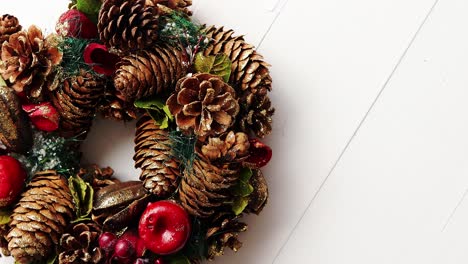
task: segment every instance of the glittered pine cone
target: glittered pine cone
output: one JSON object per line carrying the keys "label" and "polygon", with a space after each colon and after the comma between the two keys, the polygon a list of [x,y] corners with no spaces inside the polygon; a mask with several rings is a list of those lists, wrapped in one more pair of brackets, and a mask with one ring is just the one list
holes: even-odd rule
{"label": "glittered pine cone", "polygon": [[192,0],[146,0],[146,4],[150,6],[156,6],[159,8],[161,15],[167,15],[171,13],[172,11],[176,11],[184,14],[188,16],[192,16],[192,12],[188,9],[192,4]]}
{"label": "glittered pine cone", "polygon": [[238,221],[239,216],[235,216],[234,214],[225,212],[221,212],[211,219],[211,224],[207,231],[206,237],[208,244],[208,252],[207,259],[211,260],[218,256],[224,255],[224,249],[227,247],[231,248],[232,250],[236,252],[242,247],[242,243],[238,239],[239,233],[247,231],[247,224]]}
{"label": "glittered pine cone", "polygon": [[60,88],[52,94],[52,103],[59,111],[61,117],[59,127],[61,135],[66,138],[77,136],[81,139],[84,139],[90,128],[96,112],[96,107],[104,91],[104,81],[88,72],[81,70],[80,75],[71,77],[65,80]]}
{"label": "glittered pine cone", "polygon": [[62,58],[62,54],[58,49],[55,35],[50,35],[45,39],[41,30],[33,25],[26,31],[20,31],[11,35],[8,41],[3,43],[2,47],[0,69],[1,76],[7,81],[16,92],[25,92],[28,97],[32,100],[44,100],[48,91],[56,90],[58,83],[55,78],[54,67],[59,65]]}
{"label": "glittered pine cone", "polygon": [[45,261],[50,254],[55,252],[55,248],[59,244],[61,236],[74,215],[74,206],[67,180],[56,172],[50,170],[37,173],[27,187],[27,189],[22,195],[20,200],[14,209],[11,217],[10,230],[7,236],[8,243],[8,248],[17,262],[23,264],[36,263],[45,263]]}
{"label": "glittered pine cone", "polygon": [[11,255],[9,250],[8,249],[8,242],[6,239],[6,237],[10,228],[8,224],[3,224],[5,225],[0,225],[0,258],[3,254],[5,256],[9,256]]}
{"label": "glittered pine cone", "polygon": [[4,42],[9,40],[10,35],[20,31],[22,27],[19,23],[18,19],[14,16],[6,14],[0,17],[0,44]]}
{"label": "glittered pine cone", "polygon": [[95,223],[91,221],[86,222],[80,222],[73,225],[68,232],[67,232],[61,236],[58,259],[59,264],[84,264],[88,263],[95,264],[104,263],[105,259],[105,253],[100,248],[98,244],[98,239],[102,229]]}
{"label": "glittered pine cone", "polygon": [[267,95],[263,96],[257,96],[251,93],[246,99],[243,104],[241,108],[241,113],[239,116],[239,126],[242,131],[250,132],[254,133],[258,137],[262,138],[271,133],[272,129],[272,116],[275,110],[271,105],[270,99]]}
{"label": "glittered pine cone", "polygon": [[123,57],[121,61],[117,64],[117,70],[114,79],[114,83],[115,87],[125,100],[131,103],[135,100],[153,95],[172,92],[177,81],[181,78],[186,75],[188,65],[182,52],[177,48],[164,45],[157,45],[150,49],[142,51]]}
{"label": "glittered pine cone", "polygon": [[149,6],[145,6],[145,0],[105,0],[100,10],[98,21],[98,30],[101,41],[109,48],[125,52],[148,48],[155,44],[157,38],[158,16],[158,11],[157,7]]}
{"label": "glittered pine cone", "polygon": [[77,175],[79,177],[90,183],[94,190],[98,190],[109,185],[115,184],[120,182],[119,180],[113,177],[114,171],[111,167],[102,168],[95,164],[93,164],[86,167],[80,169]]}
{"label": "glittered pine cone", "polygon": [[191,168],[186,168],[179,189],[179,199],[182,206],[186,209],[188,213],[197,217],[206,218],[211,216],[224,206],[226,202],[232,200],[232,197],[229,191],[230,188],[235,185],[238,179],[238,171],[229,169],[227,166],[220,165],[216,166],[205,160],[203,156],[199,155],[194,161]]}
{"label": "glittered pine cone", "polygon": [[98,112],[106,119],[110,119],[120,121],[129,121],[137,119],[138,113],[138,109],[131,103],[126,101],[124,97],[115,88],[113,84],[108,83],[105,90],[104,94],[99,102],[98,107]]}
{"label": "glittered pine cone", "polygon": [[164,198],[170,196],[176,189],[180,181],[180,175],[179,162],[172,157],[171,142],[169,138],[168,131],[160,128],[151,117],[146,114],[137,122],[135,141],[135,150],[134,159],[136,168],[142,168],[140,178],[144,183],[146,189],[160,198]]}
{"label": "glittered pine cone", "polygon": [[249,196],[249,202],[247,207],[244,212],[249,213],[253,213],[258,215],[263,209],[267,203],[269,195],[268,186],[265,177],[260,169],[253,169],[252,171],[253,173],[250,179],[250,183],[253,187],[253,192]]}
{"label": "glittered pine cone", "polygon": [[232,126],[239,111],[239,105],[236,98],[236,93],[234,89],[226,83],[218,76],[203,73],[199,73],[192,76],[183,78],[178,81],[175,92],[167,99],[167,104],[171,112],[175,117],[177,125],[183,131],[191,132],[200,137],[215,135],[219,135],[225,132]]}
{"label": "glittered pine cone", "polygon": [[[265,62],[262,56],[258,54],[254,47],[246,42],[242,36],[233,36],[234,31],[212,26],[205,29],[206,35],[211,41],[204,53],[205,56],[214,55],[221,53],[225,54],[232,60],[232,72],[230,78],[229,83],[236,87],[241,109],[239,116],[243,120],[240,127],[245,133],[252,133],[259,137],[263,137],[271,132],[272,116],[275,110],[270,106],[266,110],[266,104],[269,104],[270,100],[266,98],[267,94],[271,89],[272,79],[269,72],[269,64]],[[251,113],[259,110],[263,112],[255,116]]]}
{"label": "glittered pine cone", "polygon": [[250,146],[249,140],[247,134],[240,132],[235,133],[232,130],[220,137],[209,137],[207,142],[203,143],[201,147],[201,151],[203,155],[207,158],[212,161],[216,160],[220,160],[224,162],[231,162],[237,160],[241,160],[248,155]]}

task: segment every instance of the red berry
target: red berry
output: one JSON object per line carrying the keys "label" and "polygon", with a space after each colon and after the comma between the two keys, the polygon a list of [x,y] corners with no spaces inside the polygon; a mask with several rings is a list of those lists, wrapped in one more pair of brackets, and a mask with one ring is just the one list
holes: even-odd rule
{"label": "red berry", "polygon": [[144,241],[146,248],[147,248],[154,253],[161,255],[166,255],[174,253],[182,249],[187,241],[190,235],[191,226],[189,217],[184,208],[172,201],[157,201],[159,202],[149,203],[142,215],[139,224],[139,232],[140,238]]}
{"label": "red berry", "polygon": [[130,242],[135,250],[136,250],[136,256],[138,257],[142,257],[144,254],[146,249],[143,241],[142,240],[138,235],[138,234],[137,230],[133,229],[129,229],[118,239],[121,240],[126,240]]}
{"label": "red berry", "polygon": [[115,245],[114,250],[114,255],[119,258],[122,259],[130,259],[134,257],[135,255],[135,249],[131,242],[125,239],[119,239]]}
{"label": "red berry", "polygon": [[113,250],[116,242],[117,240],[117,238],[115,234],[108,232],[104,232],[106,233],[101,234],[98,240],[99,246],[102,249],[107,252],[109,252]]}
{"label": "red berry", "polygon": [[51,132],[57,130],[59,126],[59,114],[55,107],[54,107],[48,102],[38,104],[30,104],[22,105],[23,110],[27,113],[31,121],[36,128],[42,131]]}
{"label": "red berry", "polygon": [[95,72],[99,74],[103,74],[109,76],[115,72],[117,63],[120,59],[120,57],[114,54],[109,53],[107,47],[101,44],[95,43],[90,43],[84,50],[83,56],[85,63],[92,67]]}
{"label": "red berry", "polygon": [[165,261],[161,258],[157,258],[159,259],[156,259],[154,264],[165,264]]}
{"label": "red berry", "polygon": [[57,33],[64,36],[89,39],[97,38],[98,34],[97,26],[83,13],[75,9],[71,9],[61,15],[57,24],[56,29]]}
{"label": "red berry", "polygon": [[251,138],[253,139],[249,139],[250,145],[249,152],[249,156],[246,162],[255,164],[258,168],[262,167],[268,164],[272,157],[272,150],[270,147],[263,143],[258,140],[259,139]]}
{"label": "red berry", "polygon": [[9,156],[0,156],[0,207],[10,206],[19,196],[24,186],[27,175],[26,171],[22,167],[19,161]]}

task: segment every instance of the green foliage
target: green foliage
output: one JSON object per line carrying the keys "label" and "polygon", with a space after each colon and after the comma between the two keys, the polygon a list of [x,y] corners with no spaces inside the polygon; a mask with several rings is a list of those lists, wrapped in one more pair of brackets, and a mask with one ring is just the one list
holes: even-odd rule
{"label": "green foliage", "polygon": [[190,170],[196,157],[195,149],[195,145],[197,140],[194,135],[187,135],[179,131],[172,131],[168,134],[172,144],[172,155],[182,163],[183,168]]}
{"label": "green foliage", "polygon": [[76,219],[73,221],[76,222],[88,219],[90,214],[92,210],[93,200],[94,191],[90,184],[86,182],[78,176],[74,176],[69,178],[68,182],[71,193],[75,204],[76,210]]}
{"label": "green foliage", "polygon": [[165,258],[165,261],[169,264],[189,264],[191,263],[189,259],[186,256],[182,255],[173,255],[175,256],[170,256]]}
{"label": "green foliage", "polygon": [[83,57],[83,53],[86,47],[91,41],[86,39],[73,38],[69,37],[65,37],[59,45],[59,49],[62,51],[63,55],[61,66],[63,71],[62,74],[64,78],[79,75],[80,69],[85,69],[89,71],[94,73],[88,65],[84,61]]}
{"label": "green foliage", "polygon": [[146,109],[148,113],[155,121],[159,125],[161,129],[165,129],[169,127],[169,122],[174,120],[173,116],[169,110],[168,106],[159,98],[146,98],[135,101],[134,105],[138,108]]}
{"label": "green foliage", "polygon": [[254,187],[249,182],[253,174],[252,170],[249,168],[243,168],[240,173],[238,182],[231,190],[231,192],[235,198],[232,204],[232,211],[237,215],[241,214],[247,206],[249,201],[249,195],[254,191]]}
{"label": "green foliage", "polygon": [[19,159],[27,171],[30,177],[31,177],[37,172],[45,170],[55,170],[60,174],[67,176],[73,175],[79,167],[81,153],[71,145],[77,140],[74,138],[66,139],[57,135],[54,133],[47,133],[38,131],[34,131],[34,143],[32,149],[25,155],[15,155],[16,158]]}
{"label": "green foliage", "polygon": [[10,217],[12,213],[10,210],[5,209],[1,209],[0,212],[0,225],[4,225],[9,224],[10,220],[11,221]]}
{"label": "green foliage", "polygon": [[75,0],[76,4],[75,4],[77,9],[87,15],[89,19],[95,23],[97,23],[98,18],[98,14],[101,7],[101,0]]}
{"label": "green foliage", "polygon": [[191,235],[187,243],[182,251],[184,255],[190,258],[200,259],[204,259],[206,255],[208,250],[208,246],[206,238],[207,228],[205,223],[200,219],[195,217],[192,222],[192,228]]}
{"label": "green foliage", "polygon": [[223,54],[219,54],[215,56],[205,56],[200,52],[195,55],[194,67],[197,72],[208,73],[222,77],[225,82],[228,82],[232,71],[231,66],[232,68],[232,62],[227,55]]}

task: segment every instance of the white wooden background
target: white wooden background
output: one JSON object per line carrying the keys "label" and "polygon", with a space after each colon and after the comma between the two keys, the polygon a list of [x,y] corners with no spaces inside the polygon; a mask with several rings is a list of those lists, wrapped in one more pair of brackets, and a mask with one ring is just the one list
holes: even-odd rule
{"label": "white wooden background", "polygon": [[[272,193],[269,205],[259,217],[246,217],[251,229],[241,236],[245,247],[236,254],[229,253],[214,263],[278,264],[295,263],[339,264],[413,263],[456,264],[468,263],[468,141],[468,0],[194,0],[195,18],[201,22],[225,26],[245,35],[273,66],[274,88],[272,98],[277,110],[274,121],[274,133],[266,140],[274,149],[273,161],[264,169]],[[114,167],[121,178],[135,179],[138,173],[132,169],[133,137],[133,123],[125,125],[107,121],[98,121],[84,149],[89,160]],[[35,23],[45,28],[51,28],[59,14],[65,9],[67,1],[1,0],[0,12],[18,15],[24,25]]]}

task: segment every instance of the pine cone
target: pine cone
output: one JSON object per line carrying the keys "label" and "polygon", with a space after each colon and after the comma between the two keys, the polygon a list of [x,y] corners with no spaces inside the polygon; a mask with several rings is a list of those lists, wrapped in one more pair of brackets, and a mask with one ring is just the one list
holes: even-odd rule
{"label": "pine cone", "polygon": [[239,217],[231,213],[226,213],[222,212],[213,218],[211,227],[207,231],[206,238],[208,242],[208,254],[207,259],[211,260],[215,257],[220,256],[224,254],[224,248],[227,247],[231,248],[232,250],[236,252],[242,247],[242,243],[238,240],[238,236],[240,232],[245,232],[247,229],[247,224],[237,221]]}
{"label": "pine cone", "polygon": [[55,74],[53,74],[53,68],[61,63],[62,54],[57,47],[56,42],[56,36],[50,35],[44,39],[42,31],[33,25],[26,31],[20,31],[10,36],[9,41],[2,44],[0,71],[3,78],[10,83],[12,88],[17,92],[25,92],[30,99],[39,100],[43,100],[46,96],[47,91],[56,89]]}
{"label": "pine cone", "polygon": [[6,14],[0,17],[0,44],[4,42],[4,41],[8,41],[10,36],[11,35],[17,32],[21,31],[22,27],[19,23],[18,19],[14,16]]}
{"label": "pine cone", "polygon": [[231,131],[221,137],[210,137],[206,143],[202,145],[201,150],[202,154],[206,157],[211,161],[219,159],[230,162],[247,156],[249,151],[250,145],[248,137],[245,133],[241,132],[235,133]]}
{"label": "pine cone", "polygon": [[230,30],[225,31],[223,28],[218,28],[211,26],[205,30],[208,39],[212,41],[204,52],[204,56],[215,55],[222,53],[226,54],[232,60],[232,71],[229,83],[236,87],[241,108],[240,117],[250,119],[250,122],[246,122],[241,127],[244,132],[248,133],[252,132],[259,137],[263,137],[271,132],[271,117],[274,112],[272,108],[263,113],[264,118],[250,118],[249,116],[251,111],[258,111],[250,101],[262,102],[269,99],[264,98],[271,89],[272,80],[268,68],[270,65],[266,63],[261,55],[257,53],[254,47],[246,42],[242,36],[237,36],[233,37],[234,31]]}
{"label": "pine cone", "polygon": [[77,176],[81,178],[90,183],[94,190],[96,191],[100,189],[109,185],[115,184],[120,182],[119,180],[113,177],[114,171],[111,167],[101,168],[98,165],[94,164],[84,168],[80,168],[79,173],[78,171]]}
{"label": "pine cone", "polygon": [[138,111],[136,107],[132,103],[126,102],[124,97],[118,92],[116,90],[113,84],[108,84],[104,93],[104,95],[100,101],[98,107],[98,111],[102,114],[104,118],[109,119],[120,121],[129,121],[137,119],[137,115]]}
{"label": "pine cone", "polygon": [[192,4],[192,0],[146,0],[146,5],[152,6],[156,6],[159,8],[161,15],[166,15],[170,14],[174,10],[178,12],[182,13],[188,16],[192,16],[192,12],[188,9]]}
{"label": "pine cone", "polygon": [[135,142],[135,152],[134,159],[136,168],[141,168],[142,172],[139,179],[144,182],[144,186],[152,193],[161,198],[164,198],[172,194],[177,188],[180,178],[179,162],[172,157],[171,150],[171,142],[168,136],[168,131],[159,128],[151,117],[145,114],[137,123]]}
{"label": "pine cone", "polygon": [[253,169],[253,174],[250,180],[250,184],[254,187],[254,191],[249,195],[249,202],[245,212],[250,213],[254,213],[258,215],[263,209],[267,202],[269,194],[268,191],[268,186],[263,174],[260,169]]}
{"label": "pine cone", "polygon": [[45,259],[55,250],[55,246],[58,245],[60,238],[74,214],[74,207],[67,180],[56,172],[51,170],[37,173],[29,184],[15,208],[12,215],[11,229],[7,236],[9,242],[8,247],[12,255],[18,263],[27,264],[35,261],[44,263]]}
{"label": "pine cone", "polygon": [[83,70],[81,70],[80,75],[71,77],[64,81],[62,87],[55,92],[52,96],[52,104],[58,109],[61,116],[60,123],[60,132],[62,136],[67,137],[79,136],[80,139],[84,139],[90,128],[96,112],[96,107],[98,102],[104,91],[104,81]]}
{"label": "pine cone", "polygon": [[181,78],[186,75],[187,70],[187,66],[184,55],[181,51],[174,47],[159,45],[149,50],[141,51],[129,56],[123,57],[121,61],[117,64],[118,69],[114,78],[114,84],[116,88],[122,95],[126,101],[133,103],[134,100],[166,92],[172,92],[177,81]]}
{"label": "pine cone", "polygon": [[237,171],[224,168],[227,166],[221,166],[217,167],[205,160],[199,155],[198,159],[194,160],[192,168],[186,168],[183,178],[180,185],[179,194],[179,198],[183,207],[192,215],[203,218],[212,216],[218,209],[224,205],[224,202],[228,201],[231,197],[228,189],[237,183],[238,177]]}
{"label": "pine cone", "polygon": [[60,240],[60,251],[58,258],[59,264],[80,264],[91,263],[96,264],[105,262],[105,255],[99,247],[98,243],[98,239],[102,229],[95,223],[91,221],[87,222],[81,222],[73,225],[71,229],[68,233],[63,234]]}
{"label": "pine cone", "polygon": [[236,93],[234,89],[223,81],[220,77],[204,73],[196,74],[191,77],[186,77],[179,80],[176,86],[176,91],[167,99],[167,104],[171,112],[175,117],[178,126],[182,131],[194,132],[194,134],[201,137],[213,135],[219,135],[225,132],[235,122],[235,118],[239,111],[239,106],[236,97]]}
{"label": "pine cone", "polygon": [[9,250],[8,249],[8,243],[6,239],[6,237],[10,228],[8,224],[4,224],[6,225],[0,225],[0,258],[3,254],[5,256],[9,256],[11,255]]}
{"label": "pine cone", "polygon": [[247,98],[242,106],[242,108],[239,120],[240,130],[248,132],[252,132],[258,137],[262,138],[271,133],[272,129],[272,116],[275,110],[271,106],[271,101],[267,95],[263,96],[257,96],[251,93]]}
{"label": "pine cone", "polygon": [[98,21],[98,30],[101,41],[108,47],[124,52],[138,50],[153,46],[157,39],[157,29],[158,23],[157,8],[145,5],[145,0],[105,0],[100,10]]}

